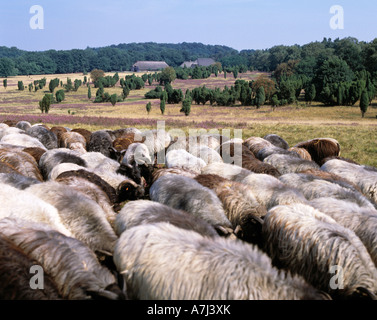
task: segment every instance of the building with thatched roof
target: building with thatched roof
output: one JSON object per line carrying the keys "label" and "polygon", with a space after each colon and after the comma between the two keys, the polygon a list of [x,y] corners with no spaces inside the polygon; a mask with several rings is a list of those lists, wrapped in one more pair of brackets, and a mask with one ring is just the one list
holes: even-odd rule
{"label": "building with thatched roof", "polygon": [[164,61],[138,61],[132,66],[131,71],[135,72],[148,71],[158,71],[170,66]]}
{"label": "building with thatched roof", "polygon": [[199,58],[195,61],[186,61],[181,64],[180,67],[184,68],[185,67],[190,68],[194,68],[197,66],[202,67],[207,67],[212,65],[216,63],[216,61],[211,58]]}

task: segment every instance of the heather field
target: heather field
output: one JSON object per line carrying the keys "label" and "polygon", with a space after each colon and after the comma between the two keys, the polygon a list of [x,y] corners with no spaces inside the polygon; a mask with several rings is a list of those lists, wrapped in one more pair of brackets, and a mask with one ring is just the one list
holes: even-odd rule
{"label": "heather field", "polygon": [[[324,107],[318,104],[306,106],[304,102],[289,106],[279,107],[274,111],[267,105],[260,108],[236,106],[232,107],[213,107],[208,104],[204,105],[192,105],[189,117],[179,112],[182,105],[166,105],[165,115],[161,114],[159,107],[159,100],[146,100],[143,95],[158,84],[147,85],[144,89],[131,91],[125,102],[118,102],[114,107],[109,103],[97,104],[93,102],[96,91],[92,84],[92,97],[90,101],[87,97],[87,87],[83,86],[76,92],[67,92],[62,103],[52,105],[49,114],[41,114],[38,103],[48,91],[48,84],[51,79],[58,78],[65,83],[69,77],[72,81],[85,78],[83,74],[61,74],[56,75],[21,76],[8,78],[8,86],[6,91],[3,86],[3,79],[0,79],[0,121],[9,120],[25,120],[34,123],[44,123],[50,126],[61,125],[73,128],[82,127],[93,131],[106,128],[113,129],[129,126],[134,126],[140,128],[156,128],[157,121],[165,121],[166,130],[178,128],[187,132],[191,129],[221,130],[226,129],[241,129],[244,138],[251,136],[263,136],[269,133],[274,133],[280,135],[291,145],[304,140],[321,137],[331,137],[336,139],[340,142],[342,149],[342,156],[351,158],[360,163],[377,166],[377,104],[375,100],[362,119],[358,103],[352,107]],[[232,86],[235,80],[230,73],[225,80],[223,74],[202,80],[177,80],[172,83],[174,89],[180,88],[184,91],[205,85],[209,88]],[[17,82],[22,80],[25,86],[44,77],[47,79],[47,86],[42,90],[35,92],[17,90]],[[252,80],[261,75],[257,72],[241,73],[238,78]],[[105,92],[121,94],[122,88],[118,85],[113,88],[105,88]],[[152,111],[148,116],[145,107],[148,101],[152,101]],[[123,72],[118,75],[123,78],[128,73]]]}

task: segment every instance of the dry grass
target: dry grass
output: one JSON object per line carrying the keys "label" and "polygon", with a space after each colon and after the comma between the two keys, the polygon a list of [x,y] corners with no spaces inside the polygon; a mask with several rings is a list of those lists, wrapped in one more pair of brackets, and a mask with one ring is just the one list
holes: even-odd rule
{"label": "dry grass", "polygon": [[[342,156],[350,158],[361,163],[377,166],[377,145],[376,140],[377,118],[377,102],[370,106],[363,120],[357,104],[353,107],[324,107],[318,104],[307,106],[303,103],[289,106],[279,107],[274,111],[268,105],[261,108],[235,106],[231,107],[213,107],[208,104],[204,105],[192,105],[190,117],[180,113],[181,105],[167,105],[165,115],[161,114],[159,107],[159,100],[152,100],[152,112],[148,115],[145,108],[147,102],[144,98],[145,93],[155,87],[146,85],[145,89],[132,91],[126,100],[113,106],[109,103],[99,104],[92,103],[96,92],[92,85],[92,101],[88,100],[86,86],[81,87],[77,92],[67,92],[64,103],[52,105],[48,117],[42,116],[40,112],[38,102],[48,90],[48,84],[51,79],[58,78],[65,83],[68,77],[72,80],[85,78],[83,74],[67,74],[63,75],[50,75],[24,76],[8,78],[8,87],[5,91],[0,78],[0,111],[1,119],[13,116],[33,116],[40,121],[50,121],[49,125],[55,125],[58,120],[60,125],[65,125],[71,127],[82,127],[93,131],[105,128],[114,129],[129,125],[146,128],[155,128],[157,120],[165,120],[167,130],[178,127],[187,133],[191,128],[218,129],[242,129],[244,138],[251,136],[263,136],[269,133],[274,133],[280,135],[292,146],[301,141],[319,137],[331,137],[336,139],[340,142],[342,149]],[[221,73],[217,78],[213,76],[209,79],[197,80],[176,80],[173,84],[173,88],[180,88],[184,91],[198,86],[205,85],[210,88],[235,85],[233,75],[228,74],[226,80]],[[37,92],[17,91],[17,82],[22,80],[25,86],[34,81],[44,77],[48,80],[45,89]],[[241,79],[250,80],[258,78],[258,73],[239,74]],[[105,88],[106,92],[121,94],[122,89],[118,86],[114,88]],[[118,74],[122,77],[132,72],[123,72]]]}

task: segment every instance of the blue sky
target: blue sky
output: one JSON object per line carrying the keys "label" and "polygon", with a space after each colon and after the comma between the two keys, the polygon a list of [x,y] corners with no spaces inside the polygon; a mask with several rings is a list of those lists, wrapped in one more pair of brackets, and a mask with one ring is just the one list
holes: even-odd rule
{"label": "blue sky", "polygon": [[[277,45],[305,44],[314,41],[320,41],[325,37],[334,39],[351,36],[368,42],[377,37],[377,1],[355,0],[329,0],[305,1],[291,0],[278,1],[272,0],[109,0],[0,0],[0,46],[15,47],[31,51],[77,49],[83,49],[87,47],[98,47],[121,43],[142,42],[174,43],[189,42],[200,42],[206,44],[216,44],[229,46],[238,50],[247,49],[265,49]],[[333,30],[330,26],[330,8],[334,5],[341,5],[344,10],[344,29]],[[33,30],[30,26],[30,19],[34,16],[29,12],[32,5],[40,5],[44,11],[44,30]]]}

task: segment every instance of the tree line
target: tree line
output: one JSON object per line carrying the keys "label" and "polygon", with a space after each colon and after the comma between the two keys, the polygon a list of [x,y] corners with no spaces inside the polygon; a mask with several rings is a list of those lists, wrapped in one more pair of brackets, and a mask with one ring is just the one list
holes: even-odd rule
{"label": "tree line", "polygon": [[325,38],[321,41],[311,42],[302,46],[298,45],[289,46],[279,45],[265,50],[244,50],[240,51],[224,46],[205,45],[200,43],[186,43],[174,44],[142,43],[121,44],[100,48],[87,48],[83,50],[78,49],[61,51],[51,50],[40,52],[29,52],[14,48],[0,47],[0,77],[19,75],[72,73],[85,72],[95,69],[100,69],[106,72],[115,71],[128,71],[137,60],[155,60],[164,61],[170,66],[175,68],[181,65],[183,61],[194,60],[200,57],[208,57],[220,62],[223,67],[232,67],[237,66],[251,70],[274,72],[280,64],[290,61],[300,61],[299,69],[309,76],[313,73],[312,69],[318,61],[326,58],[337,57],[345,61],[353,72],[365,70],[373,74],[377,72],[377,38],[370,42],[359,41],[355,38],[349,37],[348,38],[332,40]]}

